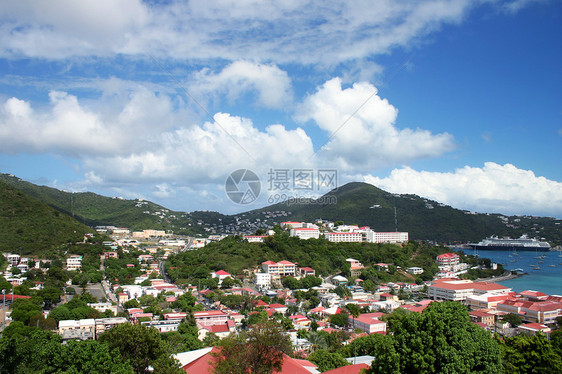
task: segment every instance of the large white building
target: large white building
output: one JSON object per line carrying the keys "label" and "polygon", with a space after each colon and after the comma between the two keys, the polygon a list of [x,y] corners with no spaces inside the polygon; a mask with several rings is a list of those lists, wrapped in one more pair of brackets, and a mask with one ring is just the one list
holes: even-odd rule
{"label": "large white building", "polygon": [[326,239],[332,242],[363,242],[363,237],[362,233],[358,232],[328,232],[330,233],[325,233],[324,235]]}
{"label": "large white building", "polygon": [[320,235],[318,228],[294,228],[290,230],[290,236],[295,237],[297,237],[301,239],[306,240],[311,238],[318,239]]}
{"label": "large white building", "polygon": [[437,300],[447,300],[464,302],[468,298],[478,295],[488,294],[493,295],[507,295],[512,289],[495,283],[489,282],[474,282],[469,280],[451,279],[441,279],[433,282],[428,288],[428,297]]}
{"label": "large white building", "polygon": [[408,242],[409,238],[408,232],[378,232],[369,230],[365,230],[365,241],[373,243],[404,243]]}

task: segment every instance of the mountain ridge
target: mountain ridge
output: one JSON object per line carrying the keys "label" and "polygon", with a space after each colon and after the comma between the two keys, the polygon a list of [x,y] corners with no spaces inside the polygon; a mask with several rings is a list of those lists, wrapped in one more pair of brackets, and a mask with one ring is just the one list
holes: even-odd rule
{"label": "mountain ridge", "polygon": [[149,201],[112,198],[90,192],[78,193],[69,193],[45,186],[39,186],[7,174],[0,174],[0,179],[14,187],[89,225],[110,225],[128,227],[132,229],[150,228],[171,230],[179,234],[198,235],[209,233],[223,233],[227,234],[250,233],[290,220],[313,221],[320,219],[369,226],[376,231],[408,231],[411,239],[444,242],[459,242],[478,241],[489,235],[518,237],[523,234],[545,238],[555,245],[562,244],[560,221],[549,217],[511,216],[468,212],[413,194],[392,194],[370,184],[362,182],[352,182],[339,187],[316,199],[303,199],[295,203],[287,201],[237,214],[231,215],[208,211],[176,212]]}

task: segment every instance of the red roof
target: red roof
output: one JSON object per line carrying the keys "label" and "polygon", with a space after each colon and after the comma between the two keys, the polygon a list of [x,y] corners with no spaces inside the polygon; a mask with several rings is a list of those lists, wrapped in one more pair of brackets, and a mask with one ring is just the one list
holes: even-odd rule
{"label": "red roof", "polygon": [[270,304],[269,307],[275,309],[283,308],[287,308],[286,306],[278,303],[274,303],[276,304]]}
{"label": "red roof", "polygon": [[286,260],[284,260],[279,262],[278,263],[278,264],[289,265],[295,265],[295,264]]}
{"label": "red roof", "polygon": [[476,310],[475,311],[471,311],[469,314],[472,316],[479,317],[488,317],[493,316],[493,315],[489,313]]}
{"label": "red roof", "polygon": [[1,295],[3,296],[0,300],[12,301],[16,299],[27,299],[31,298],[30,296],[18,295],[7,294],[5,295]]}
{"label": "red roof", "polygon": [[217,275],[225,275],[229,276],[231,275],[227,272],[223,270],[220,270],[214,273]]}
{"label": "red roof", "polygon": [[218,325],[213,325],[205,327],[207,329],[211,332],[214,333],[229,332],[229,326],[226,324],[216,324]]}
{"label": "red roof", "polygon": [[438,255],[437,258],[450,258],[461,257],[458,254],[454,253],[444,253],[446,254]]}
{"label": "red roof", "polygon": [[266,261],[261,263],[264,265],[276,265],[276,263],[272,261]]}
{"label": "red roof", "polygon": [[[205,373],[210,373],[213,371],[215,358],[213,355],[219,353],[219,349],[214,346],[210,352],[181,367],[188,373],[198,374]],[[317,366],[306,360],[300,360],[294,359],[284,354],[281,372],[275,371],[274,374],[309,374],[312,372],[305,368],[307,367],[317,368],[315,367]]]}
{"label": "red roof", "polygon": [[538,323],[528,323],[526,324],[520,325],[519,328],[525,328],[535,330],[546,330],[550,328],[548,326]]}
{"label": "red roof", "polygon": [[364,363],[359,363],[361,364],[350,365],[344,366],[324,372],[324,374],[359,374],[364,369],[368,369],[369,367],[370,366]]}

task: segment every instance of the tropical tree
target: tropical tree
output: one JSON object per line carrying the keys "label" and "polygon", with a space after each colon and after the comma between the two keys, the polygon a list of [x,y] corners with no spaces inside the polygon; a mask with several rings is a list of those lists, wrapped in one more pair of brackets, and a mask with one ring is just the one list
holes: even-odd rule
{"label": "tropical tree", "polygon": [[[149,366],[159,365],[168,368],[168,373],[182,373],[179,364],[174,364],[174,361],[168,353],[166,345],[163,341],[158,330],[154,328],[150,328],[143,325],[120,324],[104,332],[99,338],[99,342],[108,345],[111,350],[117,349],[120,353],[124,361],[128,360],[136,373],[141,374],[149,373]],[[174,370],[169,368],[175,368]]]}
{"label": "tropical tree", "polygon": [[421,313],[413,313],[405,311],[395,312],[388,318],[388,330],[393,334],[386,337],[389,341],[388,349],[379,353],[376,360],[371,367],[369,373],[402,373],[406,372],[427,373],[501,373],[503,369],[501,363],[501,352],[498,344],[487,331],[473,324],[470,320],[467,309],[458,302],[444,302],[442,303],[433,303]]}
{"label": "tropical tree", "polygon": [[219,374],[234,373],[239,373],[268,374],[281,369],[283,362],[284,355],[292,353],[292,346],[289,338],[275,322],[265,322],[254,326],[249,330],[236,335],[231,335],[223,339],[219,343],[220,350],[215,355],[215,373]]}
{"label": "tropical tree", "polygon": [[308,360],[316,364],[320,372],[323,372],[345,366],[350,364],[338,353],[330,352],[323,349],[319,349],[314,352],[308,356]]}
{"label": "tropical tree", "polygon": [[524,373],[562,373],[562,358],[544,334],[540,333],[531,337],[524,335],[520,335],[502,340],[497,338],[502,350],[503,366],[506,373],[511,373],[515,374]]}

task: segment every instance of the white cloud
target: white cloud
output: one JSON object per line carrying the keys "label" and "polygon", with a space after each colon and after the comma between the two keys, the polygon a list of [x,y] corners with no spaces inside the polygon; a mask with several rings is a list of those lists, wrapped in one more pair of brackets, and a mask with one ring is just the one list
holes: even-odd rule
{"label": "white cloud", "polygon": [[491,162],[486,162],[483,168],[471,167],[467,166],[452,173],[417,171],[408,167],[393,170],[389,176],[385,178],[366,176],[365,181],[390,192],[415,194],[447,204],[460,209],[466,209],[479,212],[510,214],[532,214],[546,216],[562,217],[562,183],[554,181],[535,175],[533,171],[520,169],[510,164],[501,165]]}
{"label": "white cloud", "polygon": [[385,99],[378,96],[376,88],[368,83],[356,83],[350,88],[342,89],[340,78],[335,78],[327,82],[314,93],[305,99],[298,112],[297,120],[304,121],[312,120],[321,128],[330,134],[330,139],[318,154],[332,162],[343,171],[356,171],[369,172],[374,169],[392,165],[406,163],[420,158],[435,157],[454,149],[453,137],[446,133],[435,135],[424,129],[400,129],[395,126],[398,110]]}
{"label": "white cloud", "polygon": [[257,92],[258,96],[258,103],[269,108],[282,108],[286,105],[292,102],[293,95],[291,87],[291,81],[286,72],[273,65],[262,64],[245,61],[236,61],[226,66],[219,74],[214,74],[207,69],[203,70],[196,75],[194,85],[195,90],[204,95],[209,95],[226,94],[229,100],[234,101],[247,92]]}
{"label": "white cloud", "polygon": [[[67,154],[80,157],[129,153],[137,149],[143,149],[154,140],[154,135],[167,128],[172,127],[177,120],[172,109],[172,105],[168,97],[151,92],[141,87],[120,97],[112,95],[95,102],[94,106],[99,105],[99,110],[90,108],[80,103],[77,97],[61,91],[50,91],[49,96],[50,102],[46,109],[34,110],[29,102],[13,97],[7,100],[0,107],[0,145],[4,152],[13,153],[23,151],[35,153],[48,152]],[[113,100],[120,102],[120,107],[114,103],[103,105],[104,101],[109,102]]]}
{"label": "white cloud", "polygon": [[384,0],[375,2],[364,0],[331,2],[329,7],[322,1],[286,1],[280,2],[238,1],[145,3],[139,0],[104,1],[84,0],[79,2],[57,1],[40,3],[24,0],[4,3],[0,12],[0,55],[10,57],[22,56],[55,59],[79,56],[166,56],[181,60],[225,59],[231,61],[252,58],[263,61],[334,64],[344,61],[358,60],[383,53],[400,46],[408,46],[445,24],[458,23],[472,10],[487,1],[458,0],[406,1],[399,2]]}
{"label": "white cloud", "polygon": [[302,129],[288,130],[283,126],[277,124],[268,126],[264,131],[257,129],[249,119],[232,116],[227,113],[218,113],[214,115],[215,123],[207,122],[202,126],[195,126],[162,133],[158,139],[157,146],[123,156],[90,158],[85,161],[85,167],[94,170],[105,181],[126,181],[151,182],[165,181],[189,184],[193,183],[200,184],[211,181],[223,183],[227,175],[238,168],[248,168],[264,174],[268,167],[304,167],[311,164],[301,158],[301,154],[312,154],[312,141]]}
{"label": "white cloud", "polygon": [[515,0],[507,2],[503,5],[503,10],[504,10],[509,13],[515,13],[519,11],[524,8],[525,8],[534,3],[546,2],[544,1],[546,0]]}
{"label": "white cloud", "polygon": [[[212,121],[199,125],[186,108],[186,104],[166,94],[156,92],[146,87],[114,79],[96,83],[101,91],[99,98],[80,99],[63,91],[51,91],[49,105],[35,108],[29,102],[14,98],[7,99],[0,107],[0,145],[4,153],[30,152],[69,155],[79,160],[85,177],[84,184],[114,186],[118,183],[155,183],[155,194],[163,196],[171,191],[163,183],[187,184],[222,183],[229,173],[240,168],[249,168],[265,176],[270,168],[312,168],[327,167],[338,170],[342,176],[370,172],[375,169],[426,157],[433,157],[453,148],[452,137],[447,134],[434,135],[425,130],[397,129],[394,125],[398,111],[387,100],[373,94],[377,90],[368,83],[359,83],[343,91],[339,78],[328,81],[314,94],[306,98],[299,111],[301,120],[313,119],[326,134],[336,133],[316,158],[312,157],[314,150],[311,138],[302,128],[290,129],[281,124],[272,124],[260,129],[249,119],[224,113],[216,113]],[[254,69],[275,81],[279,69],[266,65],[231,64],[237,73],[240,67]],[[217,87],[238,77],[227,68],[217,75],[209,75],[208,83]],[[338,127],[346,121],[367,98],[368,102],[338,131]],[[279,78],[277,86],[288,90],[287,81]],[[265,93],[265,86],[257,86]]]}

